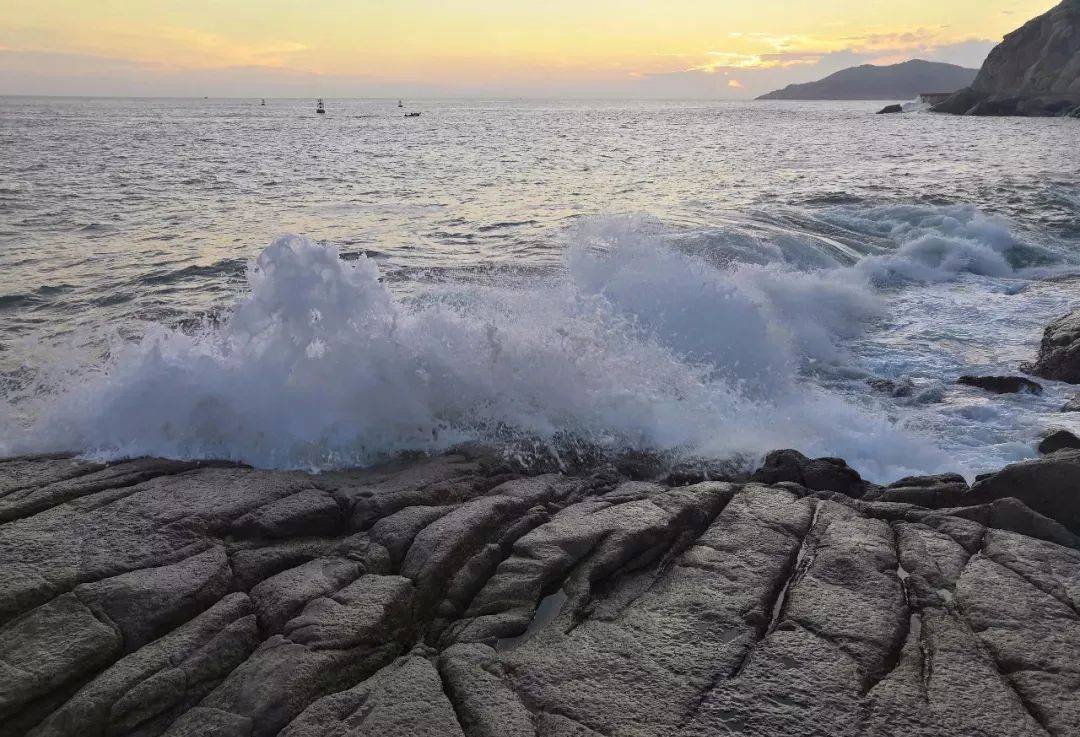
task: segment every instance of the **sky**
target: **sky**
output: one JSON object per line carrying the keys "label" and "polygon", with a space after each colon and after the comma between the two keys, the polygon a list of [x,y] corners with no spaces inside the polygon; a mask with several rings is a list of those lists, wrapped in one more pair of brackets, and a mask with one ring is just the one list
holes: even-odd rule
{"label": "sky", "polygon": [[738,99],[752,97],[790,83],[811,81],[848,66],[923,58],[977,67],[1004,34],[1057,4],[1056,0],[175,0],[0,0],[0,94],[273,97],[570,97]]}

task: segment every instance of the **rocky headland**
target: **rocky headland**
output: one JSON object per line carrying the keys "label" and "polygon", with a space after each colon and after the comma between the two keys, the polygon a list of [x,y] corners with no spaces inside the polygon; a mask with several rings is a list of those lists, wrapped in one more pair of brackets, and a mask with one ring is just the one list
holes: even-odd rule
{"label": "rocky headland", "polygon": [[[0,460],[0,737],[395,737],[635,737],[735,735],[1070,737],[1080,723],[1080,453],[1073,439],[1049,435],[1042,456],[969,481],[956,474],[906,478],[884,486],[868,482],[839,458],[811,459],[792,449],[770,453],[753,474],[717,461],[670,465],[642,453],[570,468],[523,468],[486,449],[466,448],[438,457],[404,458],[379,468],[316,474],[143,458],[104,464],[62,455]],[[1080,351],[1068,317],[1050,326],[1037,365],[1056,378]]]}
{"label": "rocky headland", "polygon": [[970,115],[1053,116],[1070,115],[1080,117],[1080,0],[1064,0],[1059,5],[1008,35],[989,55],[972,85],[932,108],[936,112]]}
{"label": "rocky headland", "polygon": [[889,65],[878,65],[866,64],[841,70],[817,81],[800,84],[792,84],[782,89],[770,92],[757,98],[761,100],[908,100],[916,98],[922,93],[937,92],[948,92],[965,88],[972,83],[978,70],[945,63],[914,59],[900,63]]}

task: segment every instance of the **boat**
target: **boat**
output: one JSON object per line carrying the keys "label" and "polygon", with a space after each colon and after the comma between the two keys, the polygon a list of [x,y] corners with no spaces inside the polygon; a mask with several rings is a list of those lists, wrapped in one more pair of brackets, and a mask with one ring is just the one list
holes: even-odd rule
{"label": "boat", "polygon": [[261,101],[261,106],[266,106],[266,100],[263,98]]}
{"label": "boat", "polygon": [[421,112],[407,112],[409,113],[405,113],[405,117],[408,118],[412,118],[419,117],[421,116]]}
{"label": "boat", "polygon": [[325,114],[325,109],[323,100],[319,99],[317,102],[316,111],[314,111],[318,114]]}
{"label": "boat", "polygon": [[404,107],[403,102],[404,101],[399,100],[397,107],[399,108],[403,108]]}

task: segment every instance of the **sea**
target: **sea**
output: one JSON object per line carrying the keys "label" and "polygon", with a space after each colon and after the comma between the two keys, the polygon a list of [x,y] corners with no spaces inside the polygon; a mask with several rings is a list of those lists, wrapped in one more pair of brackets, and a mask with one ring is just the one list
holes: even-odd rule
{"label": "sea", "polygon": [[992,395],[954,383],[962,374],[1014,374],[1035,355],[1044,325],[1080,303],[1080,120],[946,117],[922,112],[875,116],[881,102],[749,102],[501,100],[326,100],[326,115],[315,114],[315,100],[7,98],[0,104],[0,455],[70,452],[105,460],[136,456],[233,460],[261,467],[318,471],[377,463],[404,452],[437,453],[474,440],[526,459],[651,451],[670,459],[717,458],[751,465],[770,449],[794,447],[811,456],[840,456],[871,480],[950,470],[972,476],[1033,455],[1040,434],[1052,426],[1080,430],[1080,415],[1060,412],[1078,388],[1047,381],[1044,394]]}

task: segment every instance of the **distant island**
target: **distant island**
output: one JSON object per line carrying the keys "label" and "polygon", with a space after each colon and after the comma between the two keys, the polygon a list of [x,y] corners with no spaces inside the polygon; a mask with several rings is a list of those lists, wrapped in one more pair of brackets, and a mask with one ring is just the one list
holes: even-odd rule
{"label": "distant island", "polygon": [[758,97],[759,100],[904,100],[913,99],[924,93],[938,93],[953,92],[972,85],[979,71],[950,64],[915,59],[897,64],[880,66],[868,64],[844,69],[818,81],[802,84],[794,84]]}

